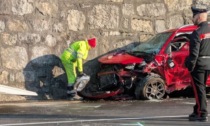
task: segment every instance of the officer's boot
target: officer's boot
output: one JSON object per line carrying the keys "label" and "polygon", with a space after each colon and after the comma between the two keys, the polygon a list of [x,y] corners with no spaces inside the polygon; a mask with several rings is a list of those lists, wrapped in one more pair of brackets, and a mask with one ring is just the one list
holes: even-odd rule
{"label": "officer's boot", "polygon": [[203,115],[199,116],[198,114],[194,113],[193,113],[189,115],[189,121],[199,121],[204,122],[208,121],[208,115]]}
{"label": "officer's boot", "polygon": [[73,86],[67,86],[67,99],[72,100],[73,100],[73,96],[74,97],[76,93]]}

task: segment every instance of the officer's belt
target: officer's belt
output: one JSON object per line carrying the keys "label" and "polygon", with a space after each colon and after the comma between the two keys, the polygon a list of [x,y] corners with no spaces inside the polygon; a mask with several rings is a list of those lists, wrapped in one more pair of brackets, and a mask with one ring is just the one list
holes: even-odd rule
{"label": "officer's belt", "polygon": [[210,56],[201,56],[198,58],[210,58]]}

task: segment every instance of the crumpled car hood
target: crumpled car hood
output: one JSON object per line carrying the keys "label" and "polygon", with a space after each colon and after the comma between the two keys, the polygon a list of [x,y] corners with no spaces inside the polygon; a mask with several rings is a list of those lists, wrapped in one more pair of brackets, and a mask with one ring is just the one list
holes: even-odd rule
{"label": "crumpled car hood", "polygon": [[145,60],[142,58],[137,57],[130,55],[126,53],[120,53],[118,54],[112,53],[107,55],[101,57],[101,58],[98,59],[99,62],[105,64],[129,64],[136,63],[140,63]]}

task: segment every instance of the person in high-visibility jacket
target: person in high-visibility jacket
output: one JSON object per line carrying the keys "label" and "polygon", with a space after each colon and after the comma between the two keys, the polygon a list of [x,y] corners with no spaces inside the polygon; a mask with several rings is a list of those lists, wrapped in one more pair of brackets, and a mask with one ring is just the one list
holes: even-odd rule
{"label": "person in high-visibility jacket", "polygon": [[79,74],[78,76],[82,76],[84,74],[83,71],[83,60],[85,60],[87,58],[89,50],[96,47],[96,38],[92,38],[87,40],[82,41],[78,41],[71,43],[69,47],[66,49],[64,51],[61,55],[61,60],[66,72],[68,81],[67,90],[67,96],[74,99],[79,99],[81,98],[77,95],[76,90],[74,87],[74,84],[76,80],[77,76],[77,74],[76,67],[77,69]]}

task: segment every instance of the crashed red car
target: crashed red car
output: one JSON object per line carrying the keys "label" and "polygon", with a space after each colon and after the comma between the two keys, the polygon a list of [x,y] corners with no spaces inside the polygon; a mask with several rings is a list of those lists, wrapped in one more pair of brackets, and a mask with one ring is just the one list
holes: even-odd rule
{"label": "crashed red car", "polygon": [[[174,91],[184,89],[190,86],[191,81],[191,77],[189,72],[184,64],[186,58],[189,54],[189,34],[198,27],[193,25],[186,25],[176,29],[170,30],[157,34],[146,42],[140,44],[131,50],[112,53],[99,58],[98,62],[99,61],[101,65],[100,71],[98,74],[99,83],[95,87],[95,89],[86,88],[84,92],[80,95],[88,98],[108,98],[124,94],[128,94],[138,99],[162,99],[166,93],[170,93]],[[210,77],[207,81],[207,86],[210,86]]]}

